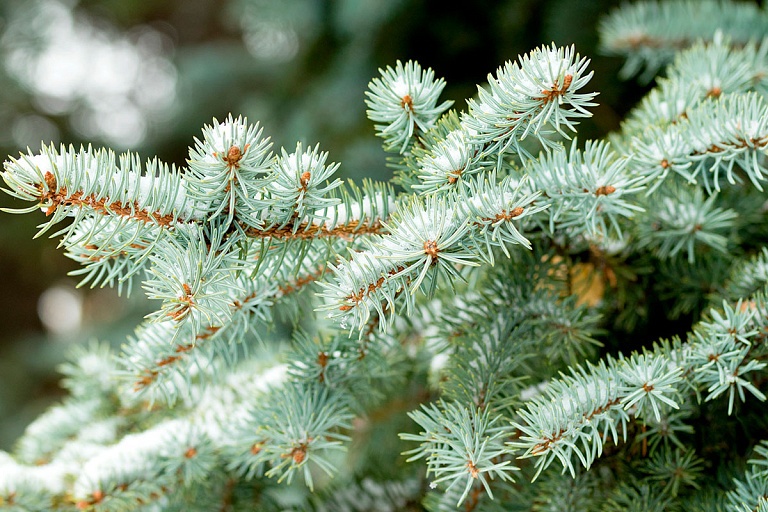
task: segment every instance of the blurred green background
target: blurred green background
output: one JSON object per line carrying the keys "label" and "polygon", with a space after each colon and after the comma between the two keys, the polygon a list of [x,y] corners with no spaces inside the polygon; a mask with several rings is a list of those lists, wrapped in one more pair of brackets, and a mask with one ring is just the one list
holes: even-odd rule
{"label": "blurred green background", "polygon": [[[644,89],[616,78],[621,61],[598,54],[596,27],[598,18],[620,2],[611,0],[483,0],[453,4],[432,0],[84,0],[0,0],[0,152],[14,156],[27,147],[36,152],[43,143],[105,146],[138,152],[145,158],[157,155],[166,162],[184,165],[188,147],[211,119],[244,114],[252,122],[259,121],[276,145],[292,148],[297,141],[320,145],[340,166],[344,177],[388,179],[385,156],[365,115],[364,91],[378,68],[414,58],[447,80],[444,98],[455,100],[455,108],[465,109],[465,102],[499,65],[544,43],[575,44],[578,52],[591,58],[595,75],[588,89],[600,91],[594,117],[581,125],[579,139],[599,137],[614,129]],[[77,280],[65,275],[75,267],[56,248],[56,239],[31,239],[44,214],[17,215],[0,214],[0,449],[8,449],[27,423],[61,395],[55,368],[72,345],[94,339],[107,340],[118,346],[148,308],[137,288],[128,300],[111,290],[74,289]],[[4,194],[0,198],[1,207],[26,207]]]}

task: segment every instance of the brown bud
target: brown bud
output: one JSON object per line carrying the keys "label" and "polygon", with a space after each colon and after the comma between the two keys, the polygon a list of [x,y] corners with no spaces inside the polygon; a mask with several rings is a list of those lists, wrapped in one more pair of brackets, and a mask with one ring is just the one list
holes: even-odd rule
{"label": "brown bud", "polygon": [[227,155],[225,159],[229,165],[235,165],[242,158],[242,154],[239,147],[234,145],[229,148]]}
{"label": "brown bud", "polygon": [[424,252],[428,255],[434,259],[437,259],[439,250],[436,242],[432,240],[428,240],[424,242]]}
{"label": "brown bud", "polygon": [[295,463],[300,464],[305,460],[306,456],[306,446],[302,446],[294,449],[292,453],[292,457]]}

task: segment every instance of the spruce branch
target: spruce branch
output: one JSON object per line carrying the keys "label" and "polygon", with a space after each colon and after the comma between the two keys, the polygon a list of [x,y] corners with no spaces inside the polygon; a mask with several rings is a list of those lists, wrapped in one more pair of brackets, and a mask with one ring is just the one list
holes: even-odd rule
{"label": "spruce branch", "polygon": [[621,439],[626,439],[627,425],[632,416],[643,417],[652,413],[654,418],[659,419],[661,403],[677,408],[676,402],[670,396],[676,393],[675,384],[682,379],[680,368],[666,369],[666,359],[642,355],[636,355],[629,358],[608,358],[594,366],[590,364],[548,384],[543,397],[535,398],[523,409],[518,412],[525,423],[516,422],[512,423],[520,432],[519,440],[511,442],[510,446],[526,450],[520,458],[538,457],[535,464],[537,470],[534,479],[548,466],[556,460],[575,477],[574,457],[587,469],[603,451],[603,444],[612,439],[615,444]]}
{"label": "spruce branch", "polygon": [[667,68],[664,77],[658,77],[658,86],[651,90],[633,110],[622,124],[622,131],[626,134],[640,135],[647,129],[664,129],[670,124],[675,124],[684,120],[689,112],[707,99],[718,98],[722,95],[739,94],[756,91],[765,96],[767,72],[766,71],[768,46],[765,39],[758,43],[750,43],[742,47],[733,47],[728,39],[723,37],[706,42],[700,42],[679,53],[673,62]]}
{"label": "spruce branch", "polygon": [[433,144],[426,145],[431,150],[414,154],[422,154],[418,162],[418,180],[412,188],[426,194],[436,192],[465,183],[467,177],[482,171],[483,168],[479,159],[480,147],[475,147],[468,139],[470,134],[465,128],[461,127],[450,132],[442,139]]}
{"label": "spruce branch", "polygon": [[667,77],[660,89],[664,89],[667,82],[686,84],[691,90],[690,97],[700,101],[706,98],[716,98],[723,94],[742,93],[754,90],[764,93],[768,77],[764,74],[766,67],[766,53],[768,49],[768,40],[757,38],[744,45],[734,45],[729,37],[724,35],[718,35],[710,41],[700,41],[678,54],[668,68]]}
{"label": "spruce branch", "polygon": [[437,350],[436,358],[446,357],[447,361],[439,370],[440,388],[443,395],[462,403],[472,403],[480,409],[511,410],[519,406],[525,375],[535,372],[536,362],[530,359],[535,352],[550,365],[561,361],[576,365],[585,359],[599,343],[595,337],[599,334],[600,316],[583,305],[577,305],[575,296],[565,296],[564,287],[553,278],[563,269],[553,259],[554,254],[535,246],[532,252],[515,252],[510,260],[497,263],[484,282],[482,295],[478,297],[474,291],[457,295],[451,303],[444,305],[440,315],[434,322],[438,327],[433,339]]}
{"label": "spruce branch", "polygon": [[137,275],[145,275],[153,254],[158,244],[162,244],[166,230],[154,225],[133,222],[129,219],[122,218],[116,221],[110,218],[91,217],[82,219],[71,234],[64,242],[67,257],[81,264],[82,268],[71,271],[70,275],[77,276],[84,275],[78,286],[90,285],[90,288],[108,286],[117,288],[119,295],[124,287],[130,294],[133,278]]}
{"label": "spruce branch", "polygon": [[284,149],[274,164],[270,180],[264,187],[263,195],[270,208],[264,213],[266,226],[284,227],[290,222],[300,225],[302,223],[311,224],[315,219],[314,214],[318,211],[324,211],[340,202],[337,198],[327,197],[328,193],[341,185],[341,181],[326,182],[338,168],[339,164],[324,165],[328,154],[319,151],[319,146],[304,151],[300,142],[295,151],[289,154]]}
{"label": "spruce branch", "polygon": [[419,136],[419,144],[415,144],[408,153],[395,162],[390,157],[389,164],[396,171],[392,181],[399,184],[409,193],[420,191],[425,194],[440,191],[462,185],[462,176],[468,176],[482,169],[485,161],[480,157],[482,147],[469,145],[470,151],[458,145],[467,143],[468,132],[461,122],[459,113],[452,109],[439,118],[431,129]]}
{"label": "spruce branch", "polygon": [[193,332],[198,333],[207,325],[220,325],[227,322],[230,316],[229,295],[239,293],[236,272],[240,269],[237,263],[237,256],[229,241],[223,241],[223,233],[216,230],[207,233],[201,228],[182,232],[164,247],[163,253],[151,256],[152,266],[150,270],[152,277],[145,282],[144,287],[149,298],[163,300],[163,305],[150,317],[159,321],[170,319],[179,325],[190,322]]}
{"label": "spruce branch", "polygon": [[731,301],[735,301],[742,297],[747,297],[755,295],[760,291],[765,289],[768,284],[768,248],[762,248],[762,250],[745,261],[741,261],[732,268],[728,279],[725,285],[722,298]]}
{"label": "spruce branch", "polygon": [[[188,172],[179,172],[155,160],[150,160],[143,171],[136,156],[122,155],[118,164],[114,154],[107,151],[44,148],[40,155],[28,155],[6,162],[3,177],[16,197],[34,202],[51,216],[39,235],[66,217],[74,217],[73,222],[52,236],[64,235],[61,244],[67,247],[68,255],[84,266],[73,274],[85,276],[80,284],[129,286],[132,277],[148,269],[150,260],[155,268],[191,259],[155,250],[167,243],[184,251],[190,233],[206,222],[218,227],[211,232],[232,246],[240,246],[242,234],[255,239],[297,239],[308,241],[318,238],[337,238],[352,242],[357,236],[382,232],[381,219],[387,219],[396,199],[391,186],[365,181],[361,189],[352,183],[342,188],[341,181],[325,184],[339,165],[324,166],[327,155],[316,148],[290,155],[283,150],[282,158],[270,157],[268,140],[261,137],[261,130],[241,118],[230,117],[225,122],[206,127],[203,138],[191,152]],[[304,254],[310,247],[302,242],[296,250]],[[172,274],[164,270],[159,273],[160,280],[166,280]],[[165,292],[153,288],[152,295],[163,298]],[[214,266],[224,264],[218,255]],[[177,299],[186,294],[176,290]],[[184,307],[176,313],[183,317]],[[213,270],[210,264],[202,270]]]}
{"label": "spruce branch", "polygon": [[724,178],[731,184],[744,182],[740,170],[758,190],[762,190],[762,183],[766,171],[763,160],[768,144],[768,133],[766,129],[766,105],[761,96],[752,93],[722,96],[716,100],[703,102],[688,112],[685,118],[662,129],[654,128],[633,139],[632,147],[628,149],[636,155],[634,159],[637,171],[655,182],[649,191],[655,190],[670,172],[676,172],[688,182],[695,183],[700,178],[708,192],[721,190],[721,182]]}
{"label": "spruce branch", "polygon": [[543,191],[545,204],[549,206],[549,232],[568,230],[572,237],[583,233],[592,238],[600,238],[610,235],[612,231],[621,239],[620,218],[633,216],[644,210],[633,201],[624,198],[643,189],[641,177],[631,176],[628,167],[632,164],[630,159],[620,157],[611,150],[610,145],[602,142],[587,141],[583,151],[578,148],[575,139],[568,152],[564,150],[544,153],[529,165],[532,189]]}
{"label": "spruce branch", "polygon": [[301,474],[309,488],[313,488],[313,480],[308,463],[312,462],[330,476],[335,472],[335,467],[326,457],[326,451],[344,450],[342,443],[350,438],[338,430],[352,428],[348,422],[352,417],[342,394],[334,393],[323,387],[288,386],[278,392],[272,405],[265,410],[255,410],[250,425],[258,425],[253,437],[258,440],[250,447],[247,461],[234,467],[239,471],[252,475],[262,472],[254,468],[263,465],[268,466],[264,474],[268,477],[277,476],[279,481],[286,479],[289,483],[297,473]]}
{"label": "spruce branch", "polygon": [[114,153],[108,150],[81,149],[77,152],[74,147],[57,149],[45,146],[39,155],[28,154],[5,162],[3,179],[10,188],[6,191],[14,197],[35,203],[35,207],[20,212],[40,208],[51,218],[39,232],[38,236],[69,215],[81,219],[83,215],[94,214],[116,217],[127,217],[145,223],[150,223],[167,228],[188,220],[194,220],[198,215],[180,173],[174,168],[153,160],[148,161],[144,172],[137,157],[128,153],[120,156],[119,163]]}
{"label": "spruce branch", "polygon": [[660,419],[646,418],[641,432],[636,436],[636,440],[641,443],[643,453],[653,456],[661,448],[668,450],[674,448],[685,451],[686,447],[678,434],[694,434],[694,427],[684,421],[689,419],[692,411],[690,407],[683,406],[679,409],[675,409],[662,405]]}
{"label": "spruce branch", "polygon": [[459,505],[466,500],[474,485],[479,482],[489,497],[494,498],[489,481],[497,479],[502,481],[513,480],[512,473],[519,469],[511,465],[511,460],[504,460],[504,455],[509,451],[504,448],[503,441],[507,434],[507,428],[496,424],[502,416],[491,416],[488,411],[468,410],[457,404],[441,402],[439,408],[433,404],[429,406],[423,406],[421,411],[414,411],[408,415],[425,430],[419,434],[400,434],[402,439],[421,443],[420,447],[407,452],[411,456],[408,461],[425,458],[428,466],[427,475],[433,474],[434,478],[430,485],[434,488],[443,482],[447,484],[446,492],[463,489],[457,503]]}
{"label": "spruce branch", "polygon": [[[25,464],[36,465],[48,464],[72,438],[78,438],[82,441],[94,442],[99,438],[110,438],[110,434],[114,435],[115,429],[120,425],[120,421],[109,416],[115,411],[100,397],[94,397],[89,399],[68,401],[51,409],[36,419],[27,429],[25,437],[19,443],[16,450],[18,461]],[[83,430],[83,425],[91,424],[90,432]]]}
{"label": "spruce branch", "polygon": [[737,510],[741,512],[762,511],[768,509],[768,478],[768,472],[764,470],[759,460],[750,460],[751,465],[742,478],[738,479],[734,479],[734,488],[728,492],[727,499],[729,504],[733,510]]}
{"label": "spruce branch", "polygon": [[71,350],[68,356],[68,360],[60,365],[58,369],[63,376],[61,386],[68,390],[72,397],[79,400],[106,396],[114,390],[114,381],[112,377],[116,370],[116,363],[108,344],[92,342],[85,345],[78,345]]}
{"label": "spruce branch", "polygon": [[432,69],[422,69],[418,63],[410,60],[404,64],[397,60],[395,68],[389,67],[379,70],[381,77],[372,79],[366,94],[367,116],[376,123],[377,135],[384,138],[386,150],[404,154],[420,134],[427,132],[444,111],[454,102],[446,101],[437,106],[438,99],[445,85],[443,78],[435,80]]}
{"label": "spruce branch", "polygon": [[314,210],[310,219],[299,219],[299,215],[293,215],[286,224],[259,228],[252,227],[245,230],[245,236],[255,239],[266,239],[276,242],[282,240],[307,240],[323,238],[337,238],[350,241],[361,235],[381,234],[385,231],[381,221],[388,219],[396,203],[396,195],[391,185],[365,180],[359,188],[354,182],[340,183],[333,188],[328,201],[331,205]]}
{"label": "spruce branch", "polygon": [[765,471],[768,466],[768,441],[765,440],[761,440],[754,446],[752,455],[748,462],[754,471]]}
{"label": "spruce branch", "polygon": [[[378,336],[372,333],[362,340],[348,337],[342,333],[324,337],[313,337],[305,333],[300,333],[295,336],[289,373],[296,381],[311,384],[320,384],[331,389],[343,390],[349,397],[351,406],[356,412],[369,410],[381,402],[394,388],[403,382],[398,370],[402,366],[403,358],[402,352],[397,341],[387,336]],[[360,391],[363,386],[372,387],[364,393]]]}
{"label": "spruce branch", "polygon": [[60,466],[55,468],[48,466],[30,466],[19,464],[8,454],[0,452],[0,472],[3,476],[0,480],[0,506],[11,509],[28,510],[44,510],[52,505],[55,496],[63,492],[64,486],[64,468]]}
{"label": "spruce branch", "polygon": [[159,323],[155,322],[137,327],[134,339],[124,348],[121,360],[126,376],[132,379],[132,392],[139,396],[148,394],[152,402],[161,396],[166,403],[173,404],[184,389],[189,389],[192,376],[188,372],[189,368],[207,366],[210,362],[211,355],[206,342],[217,332],[212,329],[194,335],[185,328],[179,329],[170,321]]}
{"label": "spruce branch", "polygon": [[[334,282],[321,282],[327,302],[320,308],[352,330],[364,328],[374,310],[381,317],[394,317],[396,298],[401,297],[408,312],[412,309],[416,292],[426,280],[431,294],[441,277],[445,275],[449,282],[459,277],[456,265],[479,266],[478,260],[491,260],[491,248],[512,244],[529,245],[512,222],[541,211],[541,207],[530,207],[536,194],[524,194],[509,176],[498,185],[483,181],[470,188],[474,193],[469,198],[462,200],[429,196],[424,200],[414,197],[408,205],[400,207],[394,217],[397,221],[386,224],[389,234],[369,239],[366,251],[353,253],[348,261],[333,267]],[[400,294],[401,289],[409,292]]]}
{"label": "spruce branch", "polygon": [[213,379],[208,373],[217,358],[226,361],[229,366],[234,366],[238,359],[237,348],[248,335],[260,339],[263,334],[264,326],[269,324],[272,317],[270,308],[320,279],[326,270],[324,266],[313,267],[312,261],[323,253],[314,252],[304,260],[303,273],[298,275],[281,275],[280,284],[266,276],[256,279],[248,279],[242,274],[237,280],[240,297],[228,304],[227,320],[221,323],[209,323],[195,331],[192,322],[180,325],[173,318],[160,322],[147,322],[137,329],[132,343],[125,346],[119,360],[123,368],[124,378],[130,379],[131,387],[127,394],[133,399],[146,396],[152,401],[161,399],[170,406],[180,397],[188,397],[193,377],[208,381]]}
{"label": "spruce branch", "polygon": [[[217,474],[223,466],[221,457],[232,438],[235,426],[226,411],[259,405],[271,387],[279,386],[284,378],[284,366],[255,368],[252,363],[229,373],[227,379],[212,386],[199,386],[193,391],[194,398],[176,408],[175,417],[142,411],[125,403],[113,417],[104,412],[85,421],[79,416],[66,416],[69,422],[56,437],[63,445],[52,458],[35,465],[20,464],[0,453],[0,492],[5,504],[31,506],[36,510],[62,508],[68,510],[124,511],[161,503],[183,506],[198,487],[210,493],[198,506],[187,504],[186,510],[211,510],[212,504],[228,493],[226,486],[217,484],[220,480]],[[46,440],[32,435],[26,442],[29,447],[44,448]],[[113,396],[106,395],[104,399],[114,400]]]}
{"label": "spruce branch", "polygon": [[665,65],[670,62],[678,51],[690,46],[699,39],[711,40],[721,33],[730,38],[736,47],[763,37],[768,27],[768,19],[763,11],[753,4],[742,2],[722,2],[714,0],[695,1],[685,0],[650,0],[637,2],[615,10],[600,22],[601,49],[604,53],[626,57],[627,61],[619,74],[625,79],[641,72],[641,80],[647,82]]}
{"label": "spruce branch", "polygon": [[681,488],[690,487],[697,489],[701,488],[697,482],[703,472],[704,460],[696,456],[695,451],[676,448],[671,450],[660,450],[647,461],[643,471],[649,474],[648,480],[653,483],[664,484],[664,492],[675,498],[681,492]]}
{"label": "spruce branch", "polygon": [[221,124],[214,118],[213,125],[206,125],[203,130],[203,141],[195,139],[195,148],[190,148],[188,161],[189,171],[187,175],[190,196],[194,198],[209,217],[214,218],[226,211],[227,218],[224,225],[229,225],[235,217],[242,222],[259,225],[259,219],[252,214],[264,208],[265,204],[258,196],[259,191],[269,180],[266,176],[275,159],[270,151],[271,144],[268,138],[262,138],[262,129],[257,125],[249,125],[246,118],[233,119],[231,115]]}
{"label": "spruce branch", "polygon": [[180,486],[188,486],[201,483],[217,462],[210,441],[204,433],[182,420],[172,420],[160,424],[141,433],[127,436],[120,441],[86,463],[73,487],[72,497],[78,509],[98,511],[116,511],[147,504],[171,494]]}
{"label": "spruce branch", "polygon": [[[455,348],[448,354],[443,354],[450,359],[440,371],[442,381],[441,386],[443,395],[461,403],[471,403],[481,411],[487,408],[496,409],[506,406],[508,401],[520,392],[519,371],[529,356],[525,350],[526,345],[523,330],[510,321],[496,315],[497,320],[488,324],[478,333],[473,332],[459,338],[455,343]],[[485,317],[475,319],[482,323]]]}
{"label": "spruce branch", "polygon": [[706,246],[722,253],[727,252],[728,242],[727,233],[733,226],[738,215],[734,210],[716,207],[716,194],[706,198],[702,189],[669,186],[650,199],[646,214],[640,218],[637,227],[638,246],[651,248],[659,258],[666,259],[685,251],[689,264],[694,261],[698,246]]}
{"label": "spruce branch", "polygon": [[594,366],[590,363],[546,385],[543,396],[533,398],[526,407],[518,412],[523,422],[516,421],[512,423],[520,432],[519,439],[510,443],[511,447],[526,450],[520,458],[537,457],[535,479],[548,466],[556,460],[575,477],[574,459],[588,469],[602,452],[602,444],[611,440],[626,439],[628,423],[632,417],[660,422],[665,407],[678,408],[684,381],[694,390],[705,388],[709,393],[705,399],[711,400],[727,392],[729,396],[728,413],[732,414],[736,395],[744,402],[747,391],[762,401],[766,396],[750,382],[749,376],[765,367],[765,363],[756,358],[758,331],[753,327],[764,325],[763,302],[759,297],[753,305],[742,308],[740,303],[734,308],[724,303],[724,315],[712,311],[713,322],[702,322],[686,345],[660,344],[653,352],[616,359],[607,357]]}
{"label": "spruce branch", "polygon": [[553,46],[539,48],[520,58],[518,62],[509,61],[498,69],[496,76],[488,75],[488,89],[478,87],[478,99],[468,99],[469,110],[462,118],[462,123],[470,134],[469,141],[482,147],[484,154],[497,155],[500,163],[503,154],[509,150],[530,157],[529,153],[519,143],[531,134],[546,147],[553,148],[554,144],[549,138],[553,132],[567,138],[567,130],[573,132],[578,119],[591,116],[587,108],[596,104],[591,101],[597,94],[579,92],[591,79],[592,73],[585,73],[590,60],[576,54],[573,47],[560,48]]}

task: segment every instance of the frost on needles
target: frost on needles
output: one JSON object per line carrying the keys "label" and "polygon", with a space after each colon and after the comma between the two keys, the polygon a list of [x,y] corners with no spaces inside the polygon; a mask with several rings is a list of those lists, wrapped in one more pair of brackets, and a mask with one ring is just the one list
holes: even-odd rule
{"label": "frost on needles", "polygon": [[[343,181],[334,176],[340,167],[319,145],[276,149],[261,127],[233,115],[204,127],[183,167],[90,147],[45,147],[4,162],[5,191],[25,204],[16,213],[44,213],[39,233],[59,238],[67,256],[78,262],[81,284],[129,293],[139,283],[156,306],[117,353],[98,343],[79,349],[61,369],[69,396],[30,425],[12,453],[0,453],[0,511],[230,510],[596,510],[766,510],[768,483],[765,401],[768,262],[765,201],[768,143],[768,40],[762,39],[767,13],[749,3],[670,1],[628,4],[601,21],[602,49],[627,57],[626,74],[665,72],[617,130],[601,140],[576,140],[578,124],[596,104],[588,60],[571,47],[543,46],[497,68],[460,113],[440,98],[445,82],[413,60],[382,69],[366,93],[367,112],[389,155],[393,183]],[[630,346],[624,342],[659,318],[691,320],[675,336]],[[275,314],[295,322],[292,339],[274,339]]]}

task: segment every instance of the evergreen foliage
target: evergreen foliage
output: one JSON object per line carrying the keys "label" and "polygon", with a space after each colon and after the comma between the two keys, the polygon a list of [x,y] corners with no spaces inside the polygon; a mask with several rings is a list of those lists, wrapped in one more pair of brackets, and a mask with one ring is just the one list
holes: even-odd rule
{"label": "evergreen foliage", "polygon": [[[460,113],[440,98],[445,82],[412,60],[386,69],[370,85],[365,104],[393,168],[393,183],[343,182],[334,176],[339,167],[319,146],[274,150],[260,125],[232,116],[204,127],[183,168],[104,149],[52,147],[6,160],[2,174],[7,194],[27,203],[15,213],[45,212],[39,233],[59,238],[67,256],[81,264],[81,284],[129,293],[139,282],[156,307],[117,354],[99,343],[78,351],[62,369],[69,396],[30,425],[12,453],[0,452],[0,511],[241,510],[699,510],[768,511],[768,416],[764,413],[768,319],[768,257],[764,189],[768,176],[768,44],[765,12],[749,4],[673,0],[626,5],[602,20],[601,32],[604,51],[627,56],[625,74],[665,72],[616,132],[601,140],[575,140],[579,120],[589,116],[598,94],[589,90],[589,60],[571,47],[543,46],[499,67]],[[637,339],[658,306],[683,328],[663,339]],[[294,326],[290,337],[272,328],[283,318]]]}

